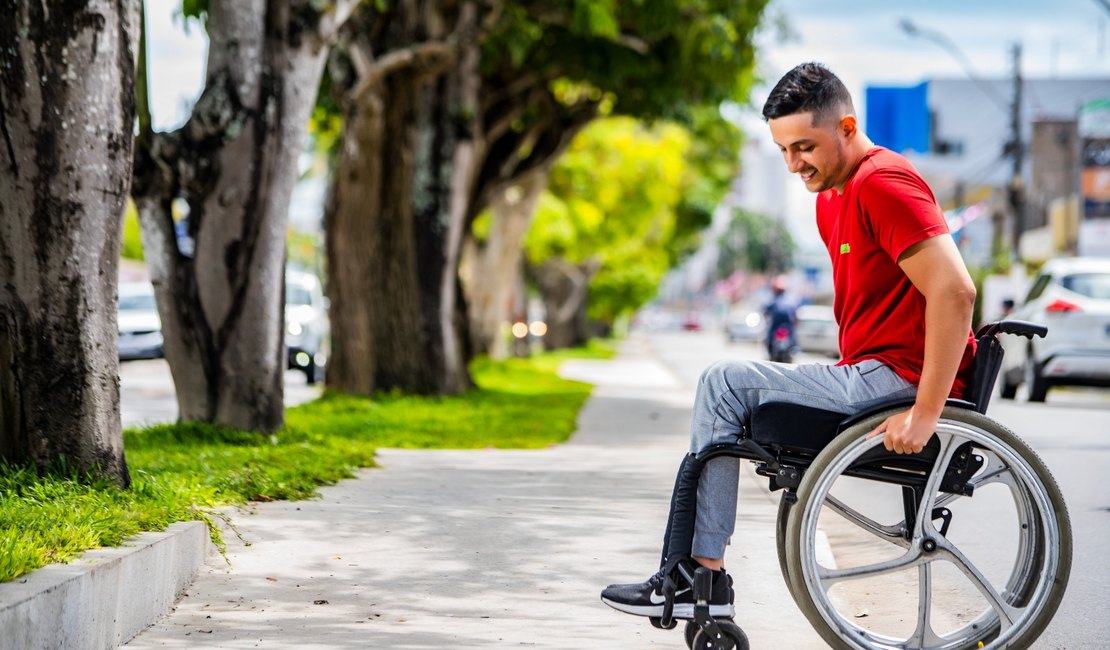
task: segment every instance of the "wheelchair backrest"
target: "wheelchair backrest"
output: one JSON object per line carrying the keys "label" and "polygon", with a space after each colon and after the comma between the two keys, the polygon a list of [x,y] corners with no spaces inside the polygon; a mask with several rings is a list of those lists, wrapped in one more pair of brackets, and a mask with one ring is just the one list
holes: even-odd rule
{"label": "wheelchair backrest", "polygon": [[977,348],[973,364],[973,374],[971,382],[965,391],[964,399],[974,404],[975,410],[985,415],[1001,365],[1004,353],[1003,347],[998,337],[999,334],[1013,334],[1031,338],[1035,336],[1044,337],[1048,329],[1041,325],[1024,321],[1008,320],[983,325],[976,333]]}

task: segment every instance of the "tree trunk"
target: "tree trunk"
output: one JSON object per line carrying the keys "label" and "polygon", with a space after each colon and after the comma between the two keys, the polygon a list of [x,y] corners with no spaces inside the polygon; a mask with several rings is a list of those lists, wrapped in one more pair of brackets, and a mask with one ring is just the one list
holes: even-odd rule
{"label": "tree trunk", "polygon": [[596,264],[588,262],[582,265],[574,265],[560,258],[552,258],[535,267],[534,275],[541,292],[545,308],[547,329],[544,339],[545,349],[552,350],[584,345],[589,337],[586,312],[589,280],[596,271]]}
{"label": "tree trunk", "polygon": [[503,335],[504,324],[509,320],[513,293],[522,273],[523,241],[534,216],[537,202],[547,184],[546,168],[541,168],[525,175],[519,183],[495,195],[490,204],[491,220],[489,234],[485,242],[477,248],[471,261],[468,289],[472,342],[476,354],[484,353],[495,359],[503,359],[509,355],[508,342]]}
{"label": "tree trunk", "polygon": [[470,356],[465,314],[459,290],[459,259],[467,221],[468,201],[474,181],[481,144],[475,141],[479,78],[477,46],[471,46],[464,51],[459,65],[424,90],[417,115],[416,185],[413,194],[422,313],[428,344],[427,353],[435,368],[436,394],[455,394],[473,386],[467,365]]}
{"label": "tree trunk", "polygon": [[[459,293],[458,260],[468,211],[478,145],[474,141],[478,71],[477,45],[458,46],[446,75],[441,61],[430,69],[424,58],[384,75],[368,87],[361,86],[348,105],[340,153],[326,217],[330,311],[333,335],[332,366],[326,378],[330,389],[358,394],[394,389],[421,394],[454,394],[473,385],[466,365],[469,355],[464,306]],[[419,52],[421,44],[443,42],[446,17],[436,13],[435,3],[399,2],[389,20],[385,41],[397,52],[409,47]],[[476,22],[477,12],[473,2],[464,2],[456,19],[459,25]]]}
{"label": "tree trunk", "polygon": [[126,487],[130,481],[124,455],[120,421],[116,305],[122,217],[130,183],[135,107],[133,94],[136,42],[140,27],[136,3],[95,1],[85,2],[2,2],[0,26],[0,459],[46,468],[60,461],[68,467],[105,476]]}
{"label": "tree trunk", "polygon": [[343,125],[342,144],[325,218],[330,314],[333,341],[331,365],[325,379],[330,389],[353,394],[369,395],[379,388],[404,387],[427,393],[433,384],[429,367],[421,363],[420,351],[427,347],[421,320],[411,202],[413,144],[412,129],[414,89],[403,81],[387,80],[381,94],[368,93],[350,109]]}
{"label": "tree trunk", "polygon": [[[210,43],[206,87],[187,124],[174,134],[142,134],[135,194],[141,221],[144,247],[161,314],[166,356],[175,382],[181,419],[211,422],[242,429],[272,431],[283,425],[283,376],[287,364],[283,333],[285,244],[288,207],[308,121],[315,99],[329,42],[349,12],[352,2],[332,3],[319,12],[310,0],[211,0],[208,17]],[[181,195],[188,203],[188,232],[193,241],[193,250],[180,246],[170,205]]]}

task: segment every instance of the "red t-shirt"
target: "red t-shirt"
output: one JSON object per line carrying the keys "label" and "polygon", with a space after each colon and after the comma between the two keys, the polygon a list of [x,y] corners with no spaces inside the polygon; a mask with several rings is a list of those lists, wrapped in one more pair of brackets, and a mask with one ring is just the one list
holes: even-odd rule
{"label": "red t-shirt", "polygon": [[[914,385],[919,384],[923,362],[925,338],[925,299],[897,264],[898,257],[912,245],[935,236],[949,233],[947,223],[929,187],[905,158],[883,147],[875,147],[867,152],[840,194],[833,188],[817,196],[817,225],[832,261],[835,294],[834,312],[840,327],[839,345],[843,358],[839,365],[852,364],[869,359],[880,360]],[[960,398],[970,380],[975,342],[971,332],[951,396]]]}

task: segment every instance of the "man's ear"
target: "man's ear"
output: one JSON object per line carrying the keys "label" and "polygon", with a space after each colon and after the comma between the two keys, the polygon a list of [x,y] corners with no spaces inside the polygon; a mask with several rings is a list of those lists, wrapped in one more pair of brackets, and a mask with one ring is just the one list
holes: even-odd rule
{"label": "man's ear", "polygon": [[858,131],[858,124],[857,119],[854,115],[848,114],[841,118],[838,128],[841,134],[847,139],[852,138]]}

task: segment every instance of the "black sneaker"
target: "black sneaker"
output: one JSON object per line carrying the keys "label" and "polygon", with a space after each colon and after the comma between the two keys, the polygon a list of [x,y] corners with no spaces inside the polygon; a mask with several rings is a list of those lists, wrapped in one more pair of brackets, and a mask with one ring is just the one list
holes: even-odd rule
{"label": "black sneaker", "polygon": [[[642,583],[622,584],[609,585],[601,594],[601,600],[608,605],[620,611],[635,615],[651,617],[662,617],[665,599],[663,593],[664,577],[662,569]],[[735,614],[733,603],[734,597],[732,577],[723,570],[712,574],[711,596],[709,600],[709,614],[715,618],[733,618]],[[677,619],[694,619],[694,601],[692,588],[683,582],[676,587],[672,616]]]}

